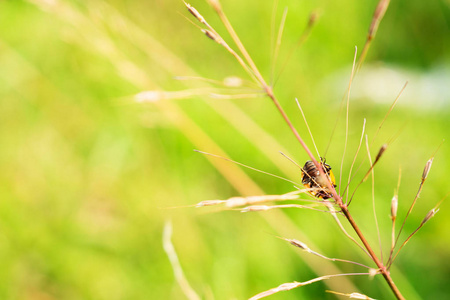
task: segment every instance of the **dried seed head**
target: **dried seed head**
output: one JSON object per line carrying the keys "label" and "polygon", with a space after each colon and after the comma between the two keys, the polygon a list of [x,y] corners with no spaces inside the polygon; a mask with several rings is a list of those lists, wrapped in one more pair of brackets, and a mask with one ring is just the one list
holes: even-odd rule
{"label": "dried seed head", "polygon": [[314,25],[317,20],[318,16],[318,13],[316,12],[312,12],[309,17],[308,24],[307,26],[310,27]]}
{"label": "dried seed head", "polygon": [[369,38],[373,38],[378,28],[379,24],[385,13],[389,5],[390,0],[380,0],[377,6],[373,16],[372,22],[369,29]]}
{"label": "dried seed head", "polygon": [[205,24],[206,22],[202,15],[193,7],[189,4],[185,2],[184,3],[188,10],[200,23]]}
{"label": "dried seed head", "polygon": [[429,171],[430,171],[433,160],[433,158],[432,158],[428,160],[425,166],[422,176],[422,181],[423,181],[427,178]]}
{"label": "dried seed head", "polygon": [[209,38],[216,42],[219,42],[219,40],[216,34],[211,31],[206,29],[202,29],[201,31]]}
{"label": "dried seed head", "polygon": [[305,251],[309,252],[311,251],[309,247],[304,243],[295,239],[284,239],[287,241],[292,245],[301,249]]}
{"label": "dried seed head", "polygon": [[388,145],[386,144],[382,145],[382,146],[379,151],[374,162],[374,166],[376,162],[380,159],[382,155],[385,151],[386,150]]}
{"label": "dried seed head", "polygon": [[391,219],[394,220],[396,219],[398,206],[398,196],[396,195],[394,195],[391,202]]}
{"label": "dried seed head", "polygon": [[423,220],[420,226],[422,226],[433,217],[435,216],[435,215],[439,210],[440,209],[433,208],[433,209],[429,211]]}

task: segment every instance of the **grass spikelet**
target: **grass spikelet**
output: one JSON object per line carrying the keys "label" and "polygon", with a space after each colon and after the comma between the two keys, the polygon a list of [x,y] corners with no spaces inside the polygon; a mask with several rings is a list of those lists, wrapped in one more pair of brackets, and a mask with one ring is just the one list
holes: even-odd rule
{"label": "grass spikelet", "polygon": [[372,300],[376,300],[376,299],[368,297],[368,296],[363,294],[354,292],[354,293],[347,294],[334,291],[327,290],[326,292],[338,295],[345,296],[352,299]]}

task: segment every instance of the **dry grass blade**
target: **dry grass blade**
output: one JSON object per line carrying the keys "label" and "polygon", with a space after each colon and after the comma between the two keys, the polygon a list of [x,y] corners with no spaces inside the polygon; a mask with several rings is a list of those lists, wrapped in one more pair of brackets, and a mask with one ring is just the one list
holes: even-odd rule
{"label": "dry grass blade", "polygon": [[172,225],[170,221],[167,221],[165,224],[163,234],[163,247],[165,251],[169,258],[174,274],[175,278],[181,289],[186,296],[190,300],[199,300],[201,299],[197,294],[192,288],[189,283],[185,277],[177,256],[175,249],[171,241],[172,233]]}
{"label": "dry grass blade", "polygon": [[376,300],[376,299],[368,297],[369,296],[359,293],[349,293],[351,294],[342,293],[334,291],[326,290],[326,292],[334,294],[339,295],[345,296],[352,299],[372,300]]}
{"label": "dry grass blade", "polygon": [[274,294],[284,291],[288,291],[298,287],[307,285],[320,281],[328,279],[335,277],[344,276],[366,275],[369,275],[369,273],[344,273],[340,274],[329,275],[318,277],[308,281],[302,282],[296,282],[286,283],[282,284],[277,287],[260,293],[248,299],[251,300],[256,300],[261,299]]}

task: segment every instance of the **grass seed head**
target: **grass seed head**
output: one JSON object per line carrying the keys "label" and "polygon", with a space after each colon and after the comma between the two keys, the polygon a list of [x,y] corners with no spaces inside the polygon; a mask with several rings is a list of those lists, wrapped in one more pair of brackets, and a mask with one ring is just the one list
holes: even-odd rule
{"label": "grass seed head", "polygon": [[189,4],[185,2],[184,3],[188,10],[200,23],[205,24],[206,22],[203,16],[193,7]]}
{"label": "grass seed head", "polygon": [[435,215],[439,210],[440,209],[433,208],[433,209],[429,211],[423,220],[421,224],[422,227],[426,222],[428,222],[432,217],[436,216]]}
{"label": "grass seed head", "polygon": [[433,162],[433,158],[432,158],[428,160],[423,171],[422,178],[423,182],[427,177],[431,168],[432,162]]}
{"label": "grass seed head", "polygon": [[202,31],[207,37],[216,42],[219,42],[219,40],[216,34],[211,31],[206,29],[202,29]]}
{"label": "grass seed head", "polygon": [[374,164],[379,160],[387,148],[388,145],[386,144],[384,144],[380,149],[376,157]]}
{"label": "grass seed head", "polygon": [[309,252],[311,251],[309,247],[304,243],[295,239],[284,239],[287,241],[292,245],[301,249],[305,251]]}
{"label": "grass seed head", "polygon": [[391,202],[391,219],[394,220],[396,219],[398,207],[398,196],[396,195],[394,195]]}

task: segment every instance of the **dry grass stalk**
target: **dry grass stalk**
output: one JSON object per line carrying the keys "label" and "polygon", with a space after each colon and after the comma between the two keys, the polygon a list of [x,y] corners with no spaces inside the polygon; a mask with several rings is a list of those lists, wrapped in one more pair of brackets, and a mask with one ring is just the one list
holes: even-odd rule
{"label": "dry grass stalk", "polygon": [[372,300],[376,300],[376,299],[368,297],[369,296],[359,293],[353,293],[347,294],[334,291],[327,290],[326,292],[334,294],[339,295],[345,296],[352,299]]}
{"label": "dry grass stalk", "polygon": [[190,300],[199,300],[201,299],[198,295],[192,288],[186,278],[179,262],[179,260],[174,247],[171,241],[172,233],[172,225],[170,221],[167,221],[165,224],[163,234],[163,247],[165,251],[169,258],[174,274],[175,278],[181,289],[186,296]]}
{"label": "dry grass stalk", "polygon": [[286,283],[282,284],[275,288],[265,291],[254,296],[248,299],[251,300],[256,300],[264,298],[279,292],[292,290],[292,289],[303,286],[311,284],[317,282],[329,279],[334,277],[345,276],[365,275],[369,275],[369,273],[343,273],[341,274],[327,275],[315,278],[308,281],[302,282],[296,282]]}
{"label": "dry grass stalk", "polygon": [[207,29],[200,29],[206,36],[222,46],[230,53],[232,54],[250,76],[252,78],[253,78],[256,82],[260,80],[257,77],[256,79],[251,67],[249,67],[242,57],[228,45],[225,41],[215,30],[205,19],[197,10],[188,3],[184,2],[184,3],[188,10],[199,22],[207,27]]}

